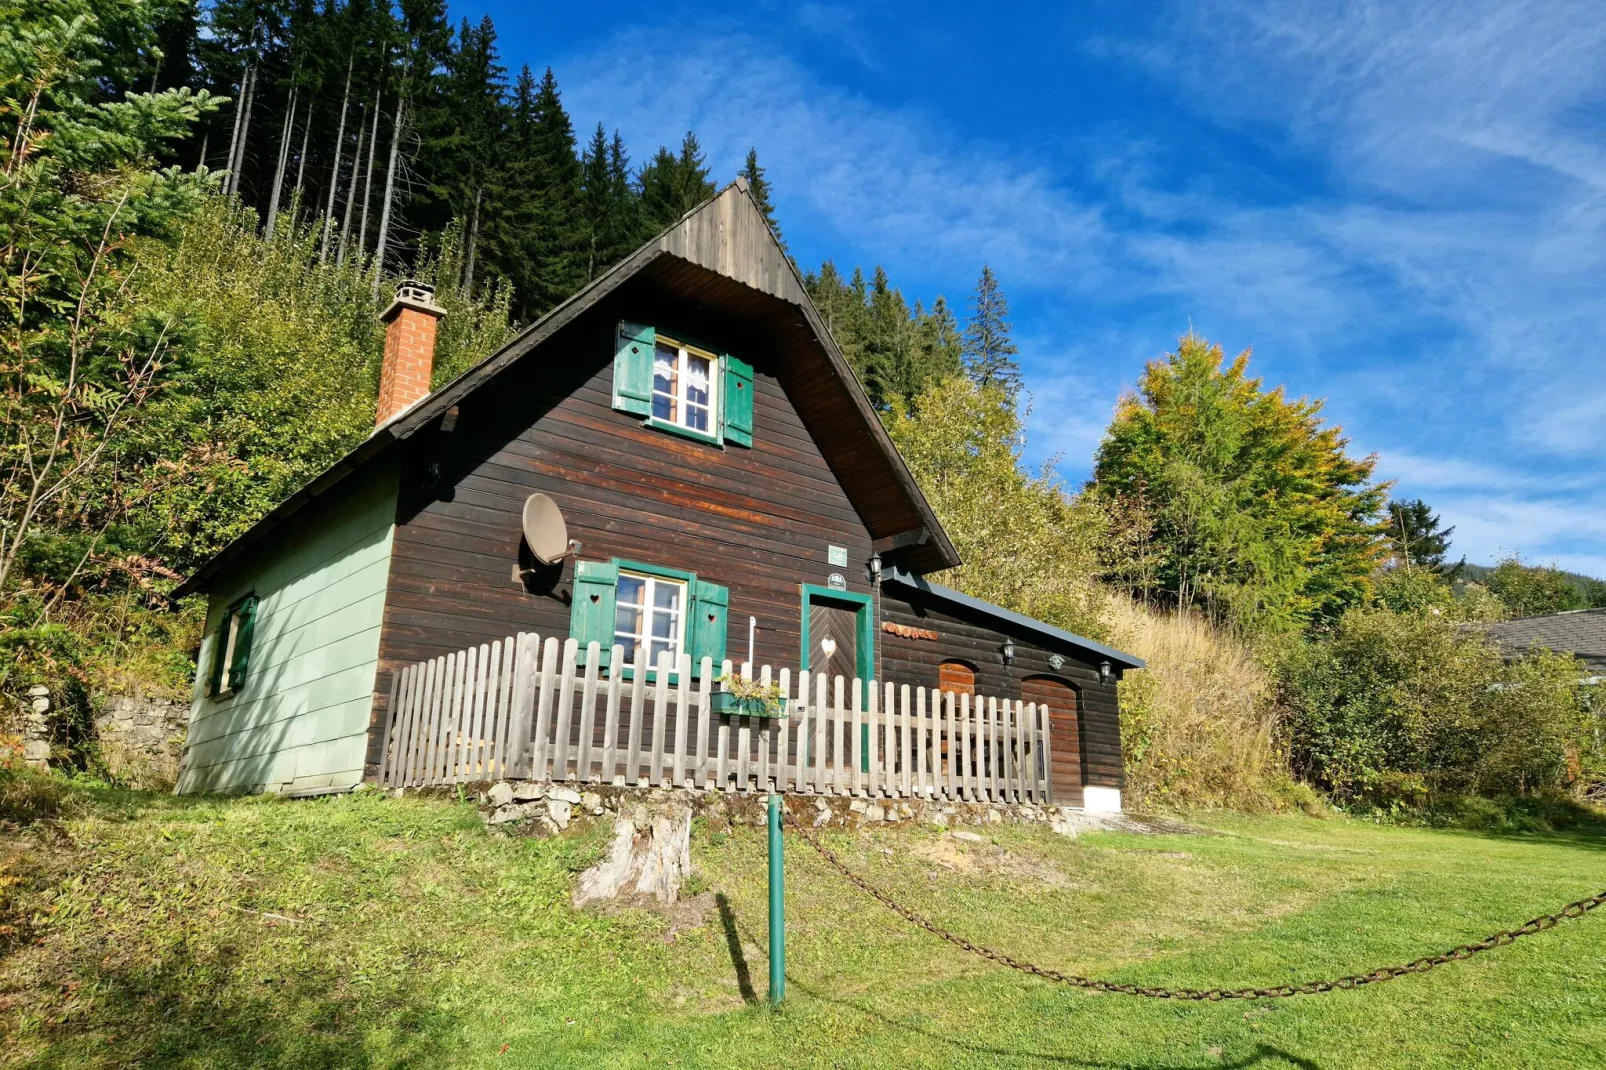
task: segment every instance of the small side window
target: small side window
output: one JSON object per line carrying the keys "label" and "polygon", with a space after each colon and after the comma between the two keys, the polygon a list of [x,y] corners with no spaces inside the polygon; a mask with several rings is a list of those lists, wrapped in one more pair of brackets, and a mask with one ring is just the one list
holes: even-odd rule
{"label": "small side window", "polygon": [[258,599],[254,594],[245,596],[229,606],[220,622],[218,634],[214,643],[208,693],[215,698],[226,697],[240,691],[245,685],[249,668],[249,661]]}

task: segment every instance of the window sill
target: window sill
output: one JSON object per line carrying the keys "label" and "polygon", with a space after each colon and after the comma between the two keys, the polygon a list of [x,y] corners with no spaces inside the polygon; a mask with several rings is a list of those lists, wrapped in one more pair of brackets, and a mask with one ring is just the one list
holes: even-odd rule
{"label": "window sill", "polygon": [[696,441],[723,448],[723,442],[720,436],[691,428],[669,421],[650,416],[644,421],[647,426]]}

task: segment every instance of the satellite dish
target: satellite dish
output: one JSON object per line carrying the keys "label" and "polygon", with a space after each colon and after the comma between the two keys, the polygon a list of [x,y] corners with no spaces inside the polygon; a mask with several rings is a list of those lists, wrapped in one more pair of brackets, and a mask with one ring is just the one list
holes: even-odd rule
{"label": "satellite dish", "polygon": [[546,494],[534,493],[528,497],[522,511],[522,528],[525,541],[535,558],[544,565],[558,564],[568,553],[570,548],[565,522],[557,505]]}

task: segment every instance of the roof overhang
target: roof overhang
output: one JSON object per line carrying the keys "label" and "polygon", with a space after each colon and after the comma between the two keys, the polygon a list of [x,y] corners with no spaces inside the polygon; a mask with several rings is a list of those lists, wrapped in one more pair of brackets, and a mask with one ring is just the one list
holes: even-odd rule
{"label": "roof overhang", "polygon": [[883,572],[882,583],[890,583],[921,594],[927,600],[988,618],[1004,626],[1028,633],[1048,646],[1066,647],[1101,660],[1105,660],[1122,669],[1139,669],[1147,666],[1144,660],[1016,612],[934,583],[919,575],[894,567]]}

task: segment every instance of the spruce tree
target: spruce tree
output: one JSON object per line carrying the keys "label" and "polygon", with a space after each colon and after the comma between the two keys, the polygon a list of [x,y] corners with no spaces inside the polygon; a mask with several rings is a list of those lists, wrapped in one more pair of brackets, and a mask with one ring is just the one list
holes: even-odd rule
{"label": "spruce tree", "polygon": [[564,110],[552,69],[547,68],[535,96],[535,114],[532,144],[540,186],[533,248],[540,260],[533,294],[523,295],[532,312],[543,313],[577,291],[588,280],[583,255],[585,242],[581,208],[581,166],[577,154],[572,122]]}
{"label": "spruce tree", "polygon": [[1022,384],[1018,365],[1014,359],[1017,350],[1011,339],[1007,300],[989,266],[984,267],[972,299],[972,316],[966,327],[963,354],[967,374],[980,387],[999,387],[1013,400]]}
{"label": "spruce tree", "polygon": [[1387,508],[1387,532],[1396,563],[1402,566],[1420,568],[1437,574],[1445,572],[1450,537],[1455,527],[1441,527],[1441,519],[1422,499],[1389,501]]}
{"label": "spruce tree", "polygon": [[587,278],[594,279],[623,258],[634,247],[637,230],[634,208],[634,196],[629,184],[628,159],[622,138],[616,130],[610,142],[600,121],[582,157],[582,208]]}
{"label": "spruce tree", "polygon": [[678,156],[662,145],[639,175],[643,224],[649,236],[673,223],[715,192],[701,148],[694,132],[687,131]]}
{"label": "spruce tree", "polygon": [[787,247],[777,220],[771,199],[771,186],[765,175],[765,170],[758,162],[756,148],[750,148],[741,173],[748,185],[749,193],[763,214],[784,253]]}
{"label": "spruce tree", "polygon": [[958,325],[944,297],[939,295],[928,313],[917,303],[914,317],[910,383],[907,395],[912,398],[937,381],[963,374],[962,341]]}

